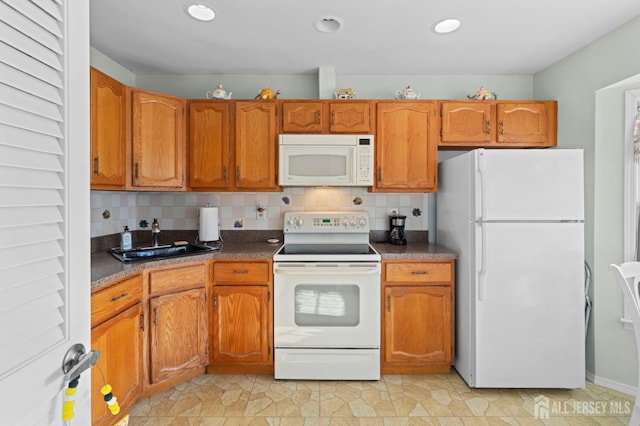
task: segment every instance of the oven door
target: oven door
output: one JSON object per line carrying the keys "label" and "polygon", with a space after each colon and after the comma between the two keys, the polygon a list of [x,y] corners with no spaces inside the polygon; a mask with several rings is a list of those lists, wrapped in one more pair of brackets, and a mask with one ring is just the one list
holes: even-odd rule
{"label": "oven door", "polygon": [[356,186],[356,146],[307,146],[281,145],[279,153],[279,184],[285,186]]}
{"label": "oven door", "polygon": [[313,262],[277,262],[274,266],[274,342],[276,348],[380,348],[380,263],[376,262],[333,263]]}

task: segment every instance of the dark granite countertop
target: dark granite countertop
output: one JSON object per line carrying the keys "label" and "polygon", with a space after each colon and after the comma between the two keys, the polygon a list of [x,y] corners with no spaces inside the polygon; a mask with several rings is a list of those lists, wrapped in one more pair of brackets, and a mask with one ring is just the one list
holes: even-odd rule
{"label": "dark granite countertop", "polygon": [[388,259],[414,259],[418,260],[423,259],[457,259],[457,253],[442,246],[425,242],[413,242],[409,241],[406,245],[393,245],[389,243],[380,243],[378,242],[372,243],[373,248],[380,253],[383,260]]}
{"label": "dark granite countertop", "polygon": [[[92,242],[93,250],[91,258],[91,289],[95,291],[115,281],[149,268],[203,260],[220,259],[271,259],[280,247],[281,243],[273,244],[266,242],[267,238],[275,237],[281,239],[281,232],[253,233],[243,232],[239,234],[231,234],[227,235],[220,251],[194,255],[153,260],[124,263],[117,260],[110,254],[107,248],[115,244],[111,237],[105,241]],[[398,246],[387,243],[373,242],[372,246],[381,254],[382,259],[454,259],[458,257],[456,253],[444,247],[432,244],[422,240],[410,241],[404,246]],[[191,235],[186,235],[184,239],[190,239]]]}
{"label": "dark granite countertop", "polygon": [[116,259],[106,250],[91,253],[91,270],[92,290],[94,291],[112,282],[148,268],[192,262],[202,260],[235,258],[240,259],[271,259],[281,245],[264,242],[255,242],[243,241],[241,242],[224,242],[220,251],[212,252],[206,252],[202,254],[168,258],[146,261],[138,261],[123,263]]}

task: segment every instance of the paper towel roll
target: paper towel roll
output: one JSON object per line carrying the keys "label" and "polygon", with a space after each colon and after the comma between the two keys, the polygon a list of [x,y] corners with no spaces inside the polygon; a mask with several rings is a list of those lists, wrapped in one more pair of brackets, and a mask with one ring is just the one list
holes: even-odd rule
{"label": "paper towel roll", "polygon": [[218,207],[201,207],[199,213],[199,240],[204,242],[211,241],[215,241],[219,240],[218,211]]}

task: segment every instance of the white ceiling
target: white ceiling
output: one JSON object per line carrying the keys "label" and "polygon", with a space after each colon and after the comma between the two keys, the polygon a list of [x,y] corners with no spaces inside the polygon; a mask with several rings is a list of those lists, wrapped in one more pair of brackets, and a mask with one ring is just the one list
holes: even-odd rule
{"label": "white ceiling", "polygon": [[[296,74],[317,72],[318,67],[333,67],[338,74],[428,75],[451,74],[532,74],[559,60],[640,14],[640,0],[395,0],[383,2],[378,0],[188,0],[91,0],[91,45],[136,74]],[[210,22],[195,21],[185,13],[186,6],[193,3],[206,4],[215,10],[217,18]],[[344,21],[343,29],[335,33],[321,33],[312,26],[315,20],[328,16],[338,17]],[[431,30],[437,20],[454,16],[462,21],[462,27],[456,32],[440,36]]]}

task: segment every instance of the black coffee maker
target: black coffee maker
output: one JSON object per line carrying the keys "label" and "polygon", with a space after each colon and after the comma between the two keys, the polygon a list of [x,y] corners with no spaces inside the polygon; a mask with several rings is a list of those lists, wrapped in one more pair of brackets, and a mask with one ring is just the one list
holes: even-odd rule
{"label": "black coffee maker", "polygon": [[390,223],[390,243],[394,245],[406,245],[406,241],[404,231],[406,216],[404,215],[389,215]]}

